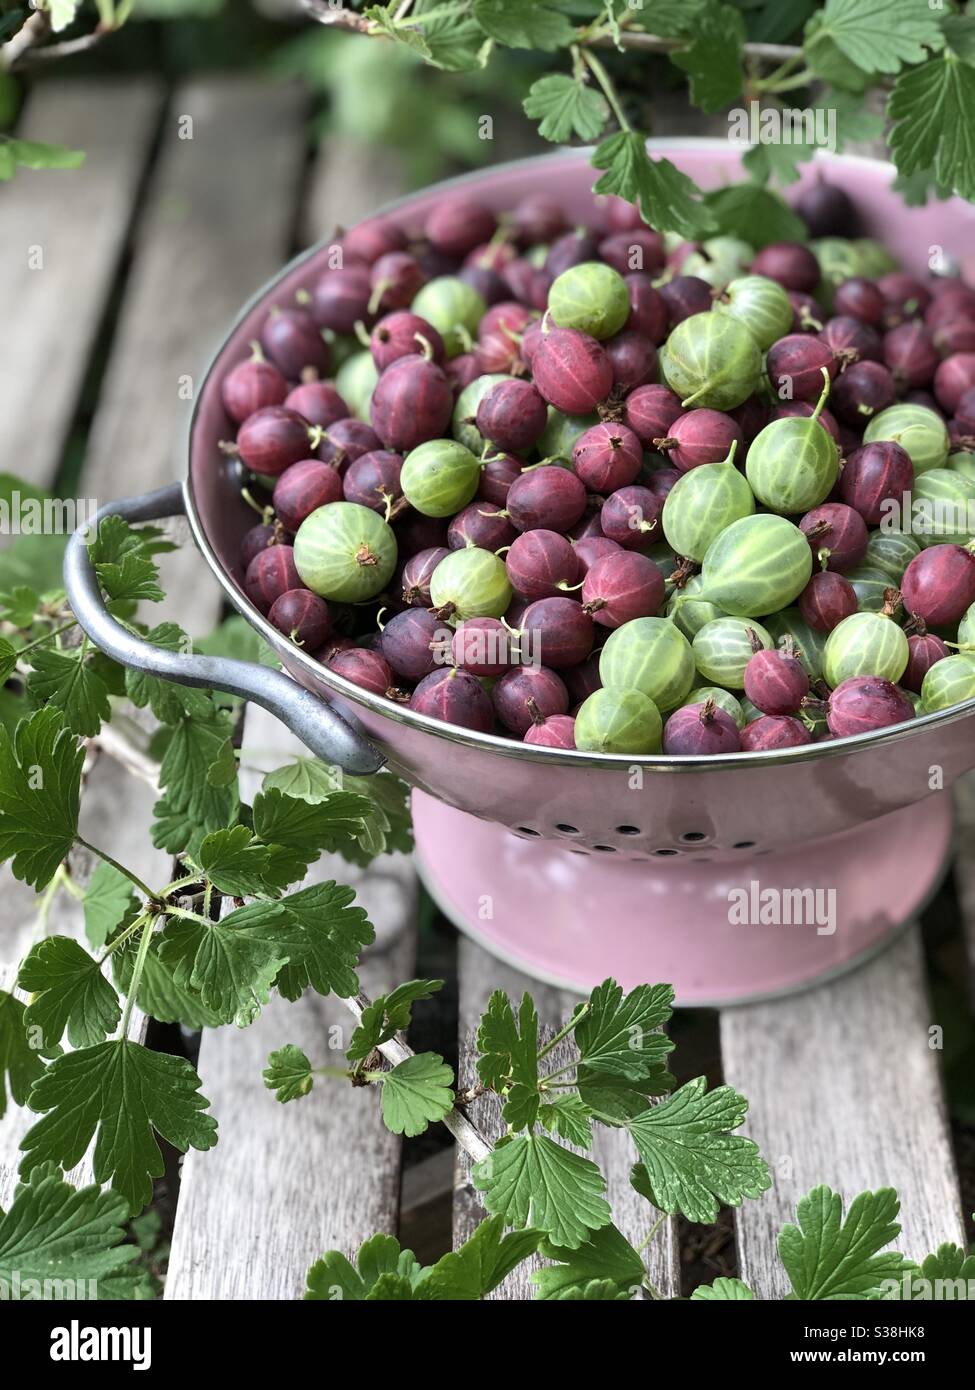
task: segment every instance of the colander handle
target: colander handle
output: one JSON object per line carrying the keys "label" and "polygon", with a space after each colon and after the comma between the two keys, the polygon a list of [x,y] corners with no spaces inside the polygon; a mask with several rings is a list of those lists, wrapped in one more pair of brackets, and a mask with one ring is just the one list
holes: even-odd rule
{"label": "colander handle", "polygon": [[64,559],[63,574],[68,601],[81,627],[100,649],[120,663],[176,683],[225,691],[256,703],[280,719],[318,758],[353,775],[376,773],[386,761],[382,753],[348,724],[333,708],[282,673],[258,664],[226,658],[172,653],[148,643],[122,625],[108,612],[86,545],[91,529],[107,516],[116,515],[131,523],[154,521],[185,514],[183,487],[177,483],[141,496],[112,502],[100,508],[93,522],[79,528],[70,538]]}

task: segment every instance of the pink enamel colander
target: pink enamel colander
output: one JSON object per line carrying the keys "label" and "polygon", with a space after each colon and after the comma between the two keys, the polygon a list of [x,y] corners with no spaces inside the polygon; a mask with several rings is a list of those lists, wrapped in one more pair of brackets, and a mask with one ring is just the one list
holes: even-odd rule
{"label": "pink enamel colander", "polygon": [[[275,650],[287,675],[243,663],[159,652],[122,629],[104,610],[81,537],[69,546],[65,577],[76,613],[93,639],[121,661],[185,683],[233,690],[276,712],[317,755],[351,772],[372,772],[384,763],[412,786],[418,869],[443,913],[488,949],[540,979],[582,991],[611,974],[627,987],[648,980],[672,981],[679,1005],[727,1005],[802,988],[849,967],[883,945],[931,894],[945,865],[951,835],[950,784],[975,764],[975,701],[887,731],[790,750],[710,759],[607,756],[547,749],[447,726],[354,687],[290,643],[259,614],[242,591],[238,543],[254,520],[217,445],[232,429],[221,404],[220,379],[245,355],[272,303],[284,303],[315,280],[328,249],[321,245],[295,260],[247,306],[209,367],[191,424],[187,483],[103,509],[140,521],[186,512],[198,546],[232,604]],[[854,157],[832,157],[816,165],[854,197],[867,233],[881,238],[908,270],[920,271],[938,247],[975,275],[975,208],[958,199],[909,210],[891,190],[891,166]],[[503,166],[425,191],[382,210],[412,229],[446,188],[462,186],[499,210],[542,188],[559,199],[580,224],[594,215],[588,152],[572,151]],[[740,148],[724,141],[657,141],[653,152],[666,155],[705,189],[741,178]]]}

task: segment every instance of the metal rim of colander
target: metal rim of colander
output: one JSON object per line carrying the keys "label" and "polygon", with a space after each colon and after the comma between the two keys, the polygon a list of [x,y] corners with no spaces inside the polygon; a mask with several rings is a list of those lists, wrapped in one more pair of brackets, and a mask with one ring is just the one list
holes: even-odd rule
{"label": "metal rim of colander", "polygon": [[[840,757],[869,748],[896,743],[937,727],[946,726],[975,714],[975,699],[891,728],[787,749],[727,754],[719,756],[602,754],[542,747],[492,734],[481,734],[446,724],[364,690],[332,672],[282,635],[255,607],[222,564],[211,545],[194,494],[191,469],[183,483],[187,518],[196,544],[231,603],[285,662],[295,662],[315,681],[329,687],[336,695],[381,717],[417,729],[437,739],[505,757],[578,769],[619,770],[637,765],[655,773],[722,772]],[[295,256],[245,302],[211,357],[195,397],[186,435],[186,455],[190,460],[200,401],[232,334],[278,284],[333,241],[326,237]],[[473,171],[440,182],[379,206],[369,217],[387,216],[407,207],[419,196],[477,184],[486,173],[579,159],[592,153],[592,147],[578,147],[490,166],[490,171]],[[710,150],[727,152],[727,139],[655,138],[646,142],[650,151]],[[893,180],[897,170],[888,162],[852,155],[827,155],[820,151],[815,158],[883,171]]]}

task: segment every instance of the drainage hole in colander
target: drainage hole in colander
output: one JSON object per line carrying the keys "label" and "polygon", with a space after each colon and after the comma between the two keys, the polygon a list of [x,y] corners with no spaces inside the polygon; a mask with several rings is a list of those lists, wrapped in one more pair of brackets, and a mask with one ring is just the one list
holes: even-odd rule
{"label": "drainage hole in colander", "polygon": [[690,831],[684,833],[679,837],[682,842],[687,843],[694,843],[703,841],[708,838],[705,832]]}
{"label": "drainage hole in colander", "polygon": [[573,847],[569,849],[569,852],[574,854],[581,855],[588,855],[588,850]]}
{"label": "drainage hole in colander", "polygon": [[555,829],[562,834],[571,835],[576,835],[580,833],[579,828],[566,823],[559,823],[555,825]]}
{"label": "drainage hole in colander", "polygon": [[756,842],[749,840],[744,840],[739,842],[735,842],[731,847],[735,849],[749,849],[754,848]]}
{"label": "drainage hole in colander", "polygon": [[642,833],[640,828],[630,825],[620,825],[615,828],[615,832],[622,835],[634,836]]}
{"label": "drainage hole in colander", "polygon": [[532,837],[539,837],[541,832],[532,828],[524,826],[519,826],[515,827],[515,833],[523,836]]}
{"label": "drainage hole in colander", "polygon": [[680,851],[670,848],[661,848],[653,851],[653,854],[658,857],[670,857],[678,855]]}
{"label": "drainage hole in colander", "polygon": [[616,847],[614,846],[602,844],[598,844],[593,846],[594,851],[603,852],[616,852]]}

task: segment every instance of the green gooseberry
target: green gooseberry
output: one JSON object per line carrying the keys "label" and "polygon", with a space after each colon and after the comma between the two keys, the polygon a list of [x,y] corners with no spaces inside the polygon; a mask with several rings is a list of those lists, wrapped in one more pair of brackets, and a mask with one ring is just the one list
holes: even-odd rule
{"label": "green gooseberry", "polygon": [[759,710],[747,697],[742,696],[740,702],[746,725],[763,716],[763,711]]}
{"label": "green gooseberry", "polygon": [[622,276],[610,266],[600,262],[584,262],[569,268],[556,277],[548,292],[548,313],[557,327],[581,331],[599,340],[610,338],[624,326],[630,314],[630,305],[627,286]]}
{"label": "green gooseberry", "polygon": [[662,542],[644,552],[657,566],[666,581],[671,579],[679,564],[679,558],[666,543]]}
{"label": "green gooseberry", "polygon": [[921,697],[925,712],[932,713],[949,708],[975,698],[975,657],[966,653],[959,653],[942,659],[929,668],[922,682]]}
{"label": "green gooseberry", "polygon": [[443,619],[451,624],[476,617],[501,617],[510,605],[512,592],[503,560],[495,554],[480,547],[469,546],[452,552],[443,558],[434,570],[430,582],[431,608]]}
{"label": "green gooseberry", "polygon": [[322,335],[329,347],[332,373],[333,377],[351,357],[359,354],[362,350],[362,344],[354,334],[340,334],[328,329],[323,329]]}
{"label": "green gooseberry", "polygon": [[858,612],[841,621],[828,635],[825,651],[824,675],[828,684],[834,688],[845,680],[858,676],[874,676],[896,683],[902,676],[909,660],[908,640],[900,626],[884,613]]}
{"label": "green gooseberry", "polygon": [[635,689],[623,689],[605,686],[587,697],[577,712],[574,728],[576,749],[593,752],[636,755],[658,753],[661,747],[662,731],[661,715],[652,699]]}
{"label": "green gooseberry", "polygon": [[975,481],[975,453],[962,450],[950,454],[946,466],[951,470]]}
{"label": "green gooseberry", "polygon": [[800,663],[811,680],[822,679],[827,634],[811,627],[804,619],[799,609],[790,607],[767,617],[764,624],[778,647],[783,647],[787,640],[795,650]]}
{"label": "green gooseberry", "polygon": [[703,587],[700,575],[694,575],[679,589],[675,589],[668,602],[666,614],[690,641],[705,624],[725,615],[720,608],[707,600],[698,597]]}
{"label": "green gooseberry", "polygon": [[882,529],[872,533],[869,538],[864,562],[864,567],[881,572],[887,576],[892,584],[899,585],[905,570],[910,562],[920,551],[920,546],[913,536],[898,530],[886,530]]}
{"label": "green gooseberry", "polygon": [[693,657],[698,673],[706,680],[726,688],[737,690],[743,689],[745,669],[755,652],[762,649],[769,650],[775,645],[766,627],[752,619],[747,620],[737,617],[725,617],[716,619],[704,625],[695,636],[692,645]]}
{"label": "green gooseberry", "polygon": [[712,542],[731,523],[755,512],[755,500],[749,483],[734,465],[737,440],[732,443],[727,459],[719,463],[705,464],[692,469],[680,477],[666,497],[661,518],[665,538],[676,553],[700,563]]}
{"label": "green gooseberry", "polygon": [[749,243],[732,236],[718,236],[706,240],[699,251],[691,252],[682,263],[680,271],[681,275],[692,275],[704,280],[715,289],[722,290],[748,266],[754,258],[755,250]]}
{"label": "green gooseberry", "polygon": [[392,529],[375,510],[353,503],[336,501],[315,509],[300,525],[294,541],[294,562],[303,583],[311,590],[327,600],[352,603],[367,601],[383,590],[392,576],[397,562],[397,542]]}
{"label": "green gooseberry", "polygon": [[835,237],[824,237],[812,241],[808,244],[820,265],[821,281],[815,292],[815,297],[827,315],[832,312],[833,295],[838,285],[847,279],[862,274],[860,257],[853,243],[846,239]]}
{"label": "green gooseberry", "polygon": [[899,263],[884,244],[872,238],[854,238],[852,244],[859,263],[859,274],[868,278],[876,278],[900,269]]}
{"label": "green gooseberry", "polygon": [[746,721],[741,702],[729,691],[717,686],[700,686],[691,690],[681,707],[704,703],[709,700],[713,701],[717,706],[725,711],[735,722],[739,730]]}
{"label": "green gooseberry", "polygon": [[958,630],[958,644],[963,648],[971,648],[975,651],[975,602],[968,609],[960,622]]}
{"label": "green gooseberry", "polygon": [[444,439],[434,439],[421,444],[407,454],[402,465],[400,484],[404,497],[415,510],[428,517],[451,517],[473,499],[479,483],[481,466],[477,457],[460,442]]}
{"label": "green gooseberry", "polygon": [[770,513],[760,513],[732,523],[709,546],[702,565],[702,595],[732,616],[755,617],[773,613],[793,602],[809,582],[812,572],[812,552],[804,534],[786,518]]}
{"label": "green gooseberry", "polygon": [[603,685],[629,690],[637,690],[650,698],[660,712],[668,712],[682,703],[693,683],[695,674],[694,660],[690,643],[671,621],[663,618],[650,617],[631,620],[612,632],[601,650],[599,661],[599,674]]}
{"label": "green gooseberry", "polygon": [[370,422],[370,406],[372,393],[378,380],[378,371],[370,351],[357,351],[349,356],[335,374],[334,380],[336,389],[354,416],[368,423]]}
{"label": "green gooseberry", "polygon": [[812,416],[806,417],[787,417],[771,421],[758,434],[749,448],[746,463],[746,479],[757,499],[772,511],[785,515],[804,513],[823,502],[835,485],[839,469],[839,450],[831,434],[818,423],[830,389],[828,373],[823,369],[824,387]]}
{"label": "green gooseberry", "polygon": [[915,478],[912,491],[912,529],[925,545],[947,541],[966,544],[975,531],[975,480],[948,468],[928,469]]}
{"label": "green gooseberry", "polygon": [[[585,416],[566,415],[549,405],[546,426],[537,444],[537,448],[542,458],[571,460],[576,442],[586,430],[599,423],[599,416],[595,413]],[[463,391],[457,401],[463,398]],[[491,377],[492,382],[498,378]],[[476,381],[470,384],[476,385]]]}
{"label": "green gooseberry", "polygon": [[477,410],[482,400],[498,383],[511,380],[506,374],[485,374],[474,379],[460,392],[455,403],[451,424],[451,435],[473,453],[479,455],[483,452],[485,441],[476,426],[476,418]]}
{"label": "green gooseberry", "polygon": [[473,287],[455,276],[441,276],[431,280],[419,290],[411,306],[411,311],[424,319],[441,334],[448,358],[455,356],[468,349],[487,307],[482,295]]}
{"label": "green gooseberry", "polygon": [[850,571],[845,572],[844,576],[853,587],[857,597],[858,608],[863,611],[878,613],[884,610],[888,594],[895,585],[886,571],[879,568],[863,564]]}
{"label": "green gooseberry", "polygon": [[751,334],[762,351],[767,351],[773,343],[790,332],[793,320],[793,309],[786,290],[775,281],[760,275],[746,275],[732,280],[714,305],[713,312],[724,313],[742,322]]}
{"label": "green gooseberry", "polygon": [[660,367],[666,383],[681,399],[684,409],[694,405],[725,411],[740,405],[756,388],[762,373],[762,355],[753,337],[745,326],[730,316],[704,312],[689,316],[675,327],[660,350]]}
{"label": "green gooseberry", "polygon": [[916,477],[927,470],[944,468],[948,455],[950,440],[946,424],[932,409],[921,405],[907,403],[893,405],[881,411],[870,420],[864,432],[863,442],[891,441],[900,445],[911,457]]}

